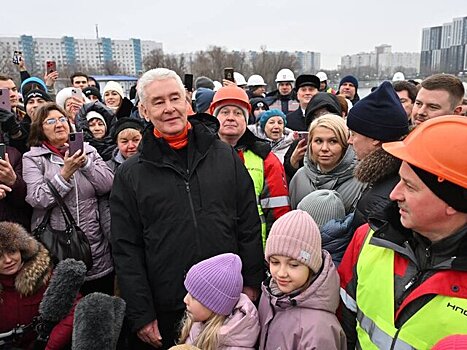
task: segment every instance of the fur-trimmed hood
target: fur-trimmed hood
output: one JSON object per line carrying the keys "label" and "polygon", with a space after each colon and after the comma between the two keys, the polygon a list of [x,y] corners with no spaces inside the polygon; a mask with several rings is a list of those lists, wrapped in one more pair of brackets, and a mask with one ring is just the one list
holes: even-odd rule
{"label": "fur-trimmed hood", "polygon": [[360,182],[372,184],[393,176],[397,175],[402,161],[388,153],[381,148],[378,148],[360,161],[355,170],[354,175]]}
{"label": "fur-trimmed hood", "polygon": [[[16,290],[23,296],[29,296],[34,294],[47,283],[50,278],[52,269],[52,263],[48,252],[42,244],[37,241],[30,235],[26,231],[21,225],[9,222],[0,222],[0,255],[4,252],[20,251],[23,262],[23,265],[19,271],[14,277],[14,285]],[[8,283],[8,279],[0,278],[0,294],[3,289],[2,283]]]}

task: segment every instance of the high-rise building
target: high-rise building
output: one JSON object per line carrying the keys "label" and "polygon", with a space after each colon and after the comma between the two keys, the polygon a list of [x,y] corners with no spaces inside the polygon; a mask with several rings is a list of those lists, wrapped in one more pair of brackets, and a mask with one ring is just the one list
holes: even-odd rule
{"label": "high-rise building", "polygon": [[162,43],[153,41],[146,41],[134,38],[127,40],[113,40],[109,38],[89,39],[75,39],[74,37],[66,36],[59,38],[36,38],[27,35],[23,35],[19,37],[0,37],[0,54],[2,58],[11,57],[14,50],[22,51],[27,67],[32,71],[43,71],[46,61],[51,60],[56,61],[58,67],[68,68],[70,70],[89,70],[99,72],[105,72],[105,68],[110,64],[115,65],[119,68],[120,73],[132,75],[138,75],[143,69],[143,59],[153,50],[158,49],[162,49]]}
{"label": "high-rise building", "polygon": [[422,42],[421,53],[420,70],[423,75],[428,75],[439,72],[441,73],[460,74],[464,75],[467,74],[467,16],[463,17],[453,18],[453,22],[445,23],[441,26],[436,26],[422,29]]}

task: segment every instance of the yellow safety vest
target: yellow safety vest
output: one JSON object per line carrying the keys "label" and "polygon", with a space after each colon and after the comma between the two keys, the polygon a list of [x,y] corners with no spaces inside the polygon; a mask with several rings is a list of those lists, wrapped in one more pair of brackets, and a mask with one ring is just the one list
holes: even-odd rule
{"label": "yellow safety vest", "polygon": [[374,232],[370,230],[367,236],[358,259],[357,268],[358,283],[356,292],[357,326],[358,341],[357,348],[366,349],[393,349],[400,350],[431,349],[440,339],[453,334],[467,334],[467,299],[437,295],[423,307],[398,329],[394,324],[394,250],[368,244]]}
{"label": "yellow safety vest", "polygon": [[264,166],[263,159],[259,156],[254,153],[250,150],[243,151],[244,164],[248,171],[253,181],[256,197],[258,212],[261,220],[262,240],[264,249],[266,241],[266,223],[265,216],[263,212],[262,207],[260,203],[260,196],[263,190],[264,184]]}

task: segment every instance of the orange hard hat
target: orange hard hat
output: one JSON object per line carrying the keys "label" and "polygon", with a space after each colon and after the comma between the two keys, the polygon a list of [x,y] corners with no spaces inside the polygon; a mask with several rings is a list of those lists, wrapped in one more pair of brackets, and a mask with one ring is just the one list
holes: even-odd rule
{"label": "orange hard hat", "polygon": [[447,180],[464,188],[467,188],[467,118],[459,116],[445,116],[434,118],[424,122],[418,126],[402,141],[386,143],[382,145],[383,149],[394,156],[406,162],[437,176],[439,181]]}
{"label": "orange hard hat", "polygon": [[244,90],[234,85],[231,85],[220,88],[215,94],[209,110],[210,114],[214,115],[214,112],[219,106],[231,104],[235,105],[239,105],[244,108],[250,113],[251,111],[251,107],[248,96]]}

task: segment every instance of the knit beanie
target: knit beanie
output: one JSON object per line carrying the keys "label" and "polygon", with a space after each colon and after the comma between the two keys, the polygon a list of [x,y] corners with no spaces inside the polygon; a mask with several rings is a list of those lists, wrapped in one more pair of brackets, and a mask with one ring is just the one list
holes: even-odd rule
{"label": "knit beanie", "polygon": [[215,93],[212,89],[204,88],[202,87],[198,89],[197,88],[195,96],[196,102],[196,112],[199,113],[203,113],[207,111],[211,103]]}
{"label": "knit beanie", "polygon": [[269,107],[264,98],[260,97],[255,97],[250,99],[251,111],[253,112],[258,108],[260,107],[264,109],[265,110],[269,110]]}
{"label": "knit beanie", "polygon": [[127,117],[123,117],[118,120],[113,127],[112,136],[113,139],[115,143],[117,142],[118,134],[122,131],[126,129],[134,129],[139,131],[139,132],[143,133],[144,127],[144,126],[143,122],[138,119],[134,118]]}
{"label": "knit beanie", "polygon": [[88,122],[92,120],[93,119],[97,119],[103,122],[104,123],[106,130],[107,128],[107,124],[104,117],[102,115],[95,111],[91,111],[86,114],[86,119]]}
{"label": "knit beanie", "polygon": [[195,81],[195,88],[196,90],[202,87],[202,88],[206,88],[212,90],[214,90],[214,85],[213,81],[209,78],[204,76],[199,76]]}
{"label": "knit beanie", "polygon": [[102,97],[99,91],[96,87],[88,86],[90,87],[85,87],[83,90],[84,95],[89,98],[90,96],[94,96],[97,97],[98,100],[102,102]]}
{"label": "knit beanie", "polygon": [[26,106],[31,98],[39,97],[46,101],[52,101],[51,97],[46,92],[41,89],[31,89],[33,90],[29,90],[26,95],[23,95],[24,99],[24,105]]}
{"label": "knit beanie", "polygon": [[109,81],[105,86],[103,90],[104,96],[107,91],[116,91],[121,97],[123,100],[124,94],[123,89],[121,85],[117,82],[113,81]]}
{"label": "knit beanie", "polygon": [[270,118],[275,117],[277,116],[282,118],[284,122],[284,127],[287,123],[287,119],[286,116],[281,110],[277,109],[271,109],[273,110],[268,110],[260,114],[260,125],[262,130],[264,131],[266,123]]}
{"label": "knit beanie", "polygon": [[467,335],[465,334],[454,334],[456,335],[451,335],[446,337],[442,339],[433,346],[431,350],[467,350]]}
{"label": "knit beanie", "polygon": [[22,82],[20,89],[20,91],[23,96],[23,97],[30,91],[34,89],[38,89],[47,92],[47,88],[45,83],[42,79],[35,77],[29,77]]}
{"label": "knit beanie", "polygon": [[350,129],[358,133],[376,140],[383,141],[396,141],[408,133],[408,121],[407,116],[393,87],[389,81],[385,81],[371,94],[359,101],[350,111],[347,118],[347,124]]}
{"label": "knit beanie", "polygon": [[243,288],[243,280],[241,272],[242,268],[242,264],[241,259],[237,255],[230,253],[225,253],[202,261],[191,267],[187,274],[184,284],[188,292],[194,298],[207,308],[217,314],[229,316],[239,299]]}
{"label": "knit beanie", "polygon": [[346,75],[348,76],[345,76],[341,79],[339,84],[339,88],[345,83],[352,83],[357,91],[358,89],[358,82],[357,78],[351,75]]}
{"label": "knit beanie", "polygon": [[311,216],[319,227],[320,228],[333,219],[338,220],[342,220],[345,216],[345,208],[339,193],[333,190],[325,190],[315,190],[303,198],[298,204],[297,208],[306,212]]}
{"label": "knit beanie", "polygon": [[304,211],[300,210],[293,210],[280,217],[273,224],[266,242],[265,255],[268,264],[271,256],[276,255],[284,256],[292,258],[309,267],[315,274],[319,271],[322,265],[321,235],[318,226],[310,215]]}
{"label": "knit beanie", "polygon": [[[56,101],[57,105],[63,109],[65,109],[65,104],[67,100],[73,96],[72,94],[72,90],[78,88],[70,87],[66,87],[58,92],[56,96]],[[83,93],[82,96],[84,100],[85,98],[84,94]],[[86,102],[88,102],[87,97],[85,101]]]}

